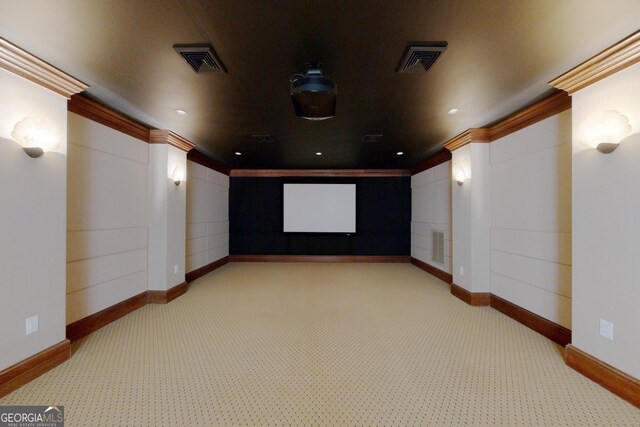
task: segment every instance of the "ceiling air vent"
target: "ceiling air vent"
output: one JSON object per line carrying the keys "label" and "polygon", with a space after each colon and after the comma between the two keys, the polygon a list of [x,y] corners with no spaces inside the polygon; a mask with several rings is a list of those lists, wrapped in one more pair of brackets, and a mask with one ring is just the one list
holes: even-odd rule
{"label": "ceiling air vent", "polygon": [[274,142],[274,138],[270,135],[251,135],[251,137],[255,139],[257,142],[261,143],[265,143]]}
{"label": "ceiling air vent", "polygon": [[381,134],[367,134],[362,137],[361,141],[367,143],[375,142],[379,142],[382,138],[383,135]]}
{"label": "ceiling air vent", "polygon": [[402,73],[414,73],[425,72],[429,70],[440,56],[447,48],[447,42],[438,42],[436,43],[427,43],[419,45],[411,45],[407,47],[398,67],[397,72]]}
{"label": "ceiling air vent", "polygon": [[190,45],[182,44],[172,46],[196,73],[226,73],[227,71],[224,65],[216,55],[211,45],[207,44],[194,44]]}

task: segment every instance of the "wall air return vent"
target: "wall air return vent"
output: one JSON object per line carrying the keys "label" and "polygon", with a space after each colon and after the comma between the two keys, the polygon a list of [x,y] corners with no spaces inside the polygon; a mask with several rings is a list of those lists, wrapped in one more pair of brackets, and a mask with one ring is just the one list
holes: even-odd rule
{"label": "wall air return vent", "polygon": [[211,45],[207,44],[193,44],[189,45],[185,44],[178,44],[176,45],[172,46],[196,73],[226,73],[227,71],[224,65],[216,55]]}
{"label": "wall air return vent", "polygon": [[381,134],[367,134],[362,137],[361,141],[367,143],[379,142],[382,139],[383,135]]}
{"label": "wall air return vent", "polygon": [[431,260],[436,263],[444,265],[444,232],[437,230],[432,230],[432,253]]}
{"label": "wall air return vent", "polygon": [[436,61],[447,48],[447,42],[437,42],[435,43],[428,43],[417,45],[411,45],[407,47],[400,61],[397,72],[402,73],[415,73],[426,72],[433,66]]}
{"label": "wall air return vent", "polygon": [[262,143],[267,143],[274,142],[274,138],[270,135],[251,135],[252,139],[253,137],[257,142]]}

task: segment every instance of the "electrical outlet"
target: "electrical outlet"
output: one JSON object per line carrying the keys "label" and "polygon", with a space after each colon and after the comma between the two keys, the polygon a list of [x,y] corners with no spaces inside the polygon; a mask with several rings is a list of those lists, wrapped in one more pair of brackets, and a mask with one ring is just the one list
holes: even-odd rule
{"label": "electrical outlet", "polygon": [[459,272],[460,276],[464,276],[464,267],[462,266],[459,267]]}
{"label": "electrical outlet", "polygon": [[38,316],[36,315],[26,319],[26,335],[28,335],[34,333],[38,331]]}
{"label": "electrical outlet", "polygon": [[610,340],[613,340],[613,323],[603,319],[600,319],[600,335]]}
{"label": "electrical outlet", "polygon": [[175,264],[177,265],[174,265],[174,274],[178,274],[179,269],[179,265]]}

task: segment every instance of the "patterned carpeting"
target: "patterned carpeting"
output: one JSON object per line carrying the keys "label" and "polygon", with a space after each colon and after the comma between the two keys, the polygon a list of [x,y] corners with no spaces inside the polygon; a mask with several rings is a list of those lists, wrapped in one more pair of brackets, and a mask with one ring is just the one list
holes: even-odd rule
{"label": "patterned carpeting", "polygon": [[236,263],[227,265],[193,283],[186,294],[166,305],[149,305],[73,344],[72,359],[1,400],[0,404],[64,404],[68,426],[172,426],[335,425],[550,426],[640,426],[640,411],[564,365],[561,347],[494,310],[469,306],[450,295],[448,286],[409,264],[284,264]]}

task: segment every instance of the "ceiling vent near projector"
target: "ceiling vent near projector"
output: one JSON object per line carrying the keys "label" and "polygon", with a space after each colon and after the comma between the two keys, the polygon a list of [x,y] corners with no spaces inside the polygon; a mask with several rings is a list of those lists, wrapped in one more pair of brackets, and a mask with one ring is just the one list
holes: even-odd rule
{"label": "ceiling vent near projector", "polygon": [[411,45],[406,48],[404,54],[401,59],[397,71],[399,73],[418,73],[427,71],[433,66],[436,61],[447,48],[447,42],[435,42],[433,43],[427,43],[416,45]]}
{"label": "ceiling vent near projector", "polygon": [[177,44],[172,46],[196,73],[226,73],[227,71],[224,65],[217,56],[214,51],[212,46],[208,44]]}
{"label": "ceiling vent near projector", "polygon": [[336,83],[323,74],[319,64],[310,66],[307,70],[305,74],[293,74],[290,79],[290,85],[291,95],[296,115],[305,119],[316,121],[329,119],[335,116],[337,90]]}
{"label": "ceiling vent near projector", "polygon": [[274,138],[270,135],[251,135],[252,139],[253,137],[257,142],[262,143],[267,143],[274,142]]}
{"label": "ceiling vent near projector", "polygon": [[367,134],[362,137],[361,141],[367,143],[379,142],[382,139],[383,135],[381,134]]}

